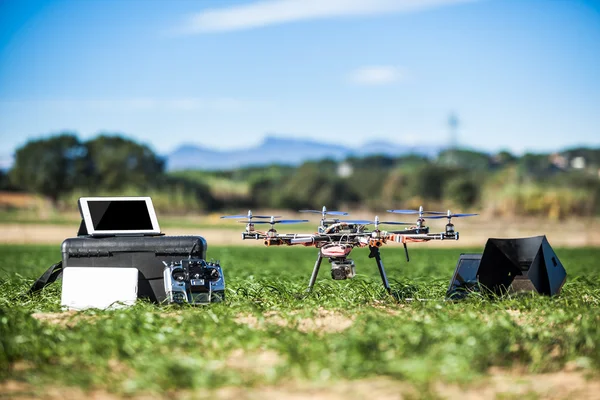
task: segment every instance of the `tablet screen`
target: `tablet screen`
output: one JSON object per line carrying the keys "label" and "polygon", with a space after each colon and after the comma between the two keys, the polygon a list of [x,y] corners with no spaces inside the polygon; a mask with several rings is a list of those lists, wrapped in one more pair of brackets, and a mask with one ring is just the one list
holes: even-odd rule
{"label": "tablet screen", "polygon": [[89,200],[88,205],[94,230],[99,231],[117,231],[140,230],[152,230],[153,228],[146,201],[142,200],[115,201],[97,200]]}
{"label": "tablet screen", "polygon": [[160,235],[160,229],[152,202],[150,197],[83,197],[79,199],[79,206],[85,225],[87,235],[96,236],[135,235]]}

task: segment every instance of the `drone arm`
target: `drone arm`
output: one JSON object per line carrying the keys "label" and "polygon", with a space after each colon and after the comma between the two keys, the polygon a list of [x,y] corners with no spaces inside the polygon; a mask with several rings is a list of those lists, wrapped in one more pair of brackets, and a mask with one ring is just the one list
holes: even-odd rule
{"label": "drone arm", "polygon": [[290,244],[303,244],[307,245],[314,244],[315,242],[315,238],[312,236],[309,236],[305,237],[298,237],[290,239]]}
{"label": "drone arm", "polygon": [[267,246],[290,245],[300,245],[309,246],[313,245],[317,243],[318,239],[315,235],[309,234],[277,234],[271,236],[267,235],[263,237],[264,239],[264,244]]}
{"label": "drone arm", "polygon": [[381,236],[388,240],[393,241],[398,243],[415,242],[426,242],[432,240],[458,240],[459,236],[458,232],[446,233],[447,232],[437,233],[408,233],[394,232]]}
{"label": "drone arm", "polygon": [[423,234],[401,234],[397,233],[395,234],[391,234],[389,239],[394,241],[398,243],[411,242],[421,242],[433,240],[444,240],[445,238],[443,234],[429,234],[431,233]]}
{"label": "drone arm", "polygon": [[266,237],[266,235],[264,233],[256,231],[250,232],[252,233],[244,232],[242,234],[242,238],[243,240],[250,239],[258,240],[265,239]]}

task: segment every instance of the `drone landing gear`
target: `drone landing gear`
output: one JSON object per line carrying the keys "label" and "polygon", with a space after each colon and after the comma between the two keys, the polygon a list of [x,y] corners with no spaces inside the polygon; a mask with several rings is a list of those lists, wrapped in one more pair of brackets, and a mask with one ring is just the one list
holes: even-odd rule
{"label": "drone landing gear", "polygon": [[317,259],[315,263],[313,271],[310,279],[309,284],[307,291],[311,291],[315,283],[320,267],[323,258],[320,251],[319,251]]}
{"label": "drone landing gear", "polygon": [[381,276],[383,285],[388,293],[389,294],[391,294],[391,289],[389,285],[388,281],[384,267],[380,254],[379,248],[374,246],[369,246],[370,251],[369,258],[375,258],[379,272]]}
{"label": "drone landing gear", "polygon": [[[376,263],[384,286],[389,295],[391,291],[382,260],[380,255],[379,248],[374,246],[369,246],[370,252],[369,258],[375,258]],[[315,283],[320,269],[321,263],[323,258],[320,250],[314,266],[307,290],[307,293],[311,291]]]}

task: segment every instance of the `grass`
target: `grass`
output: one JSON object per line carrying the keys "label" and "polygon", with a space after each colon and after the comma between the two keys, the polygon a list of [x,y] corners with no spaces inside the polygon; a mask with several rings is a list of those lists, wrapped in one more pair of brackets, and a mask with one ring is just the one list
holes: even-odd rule
{"label": "grass", "polygon": [[[301,381],[324,385],[383,376],[395,382],[408,382],[424,396],[432,396],[435,382],[455,382],[465,386],[478,381],[491,367],[518,368],[533,373],[559,371],[570,365],[596,376],[600,368],[600,270],[596,269],[600,248],[555,250],[570,275],[560,296],[552,298],[531,294],[492,299],[476,297],[460,302],[444,302],[445,291],[460,251],[439,249],[412,249],[410,264],[405,263],[403,249],[387,248],[381,251],[396,299],[385,294],[374,263],[363,248],[353,253],[359,275],[353,281],[331,281],[327,262],[323,263],[314,292],[304,293],[316,255],[312,248],[209,247],[207,256],[220,259],[226,274],[227,302],[199,307],[159,306],[141,301],[130,309],[105,311],[93,310],[77,313],[60,313],[60,284],[51,285],[37,297],[22,296],[29,286],[47,267],[61,258],[57,246],[0,246],[0,381],[19,381],[38,388],[38,395],[51,386],[72,386],[88,390],[102,389],[119,395],[156,394],[168,397],[183,390],[193,394],[220,387],[252,387]],[[476,252],[480,249],[466,249],[462,252]]]}

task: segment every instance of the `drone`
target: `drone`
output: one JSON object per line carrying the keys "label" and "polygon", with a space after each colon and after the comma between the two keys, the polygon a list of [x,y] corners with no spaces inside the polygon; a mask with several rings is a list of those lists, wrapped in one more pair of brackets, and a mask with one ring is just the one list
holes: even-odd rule
{"label": "drone", "polygon": [[[459,234],[455,229],[452,218],[467,217],[478,215],[473,214],[432,211],[424,211],[422,206],[417,210],[391,209],[389,213],[405,215],[418,215],[416,223],[393,221],[380,221],[377,215],[373,221],[366,220],[338,219],[347,216],[348,212],[327,210],[324,205],[322,210],[298,210],[302,213],[320,214],[321,218],[316,233],[279,233],[274,227],[279,224],[293,224],[310,222],[306,219],[278,219],[282,216],[253,215],[250,209],[246,215],[229,215],[220,217],[226,219],[242,219],[237,222],[247,224],[241,239],[263,240],[266,246],[294,245],[313,246],[319,250],[307,291],[311,291],[316,281],[322,261],[325,257],[331,265],[331,275],[334,280],[343,280],[352,278],[356,275],[354,261],[348,256],[355,247],[368,247],[370,251],[369,258],[375,259],[385,290],[390,294],[391,291],[380,252],[381,247],[390,242],[403,244],[407,262],[410,262],[407,243],[427,242],[433,240],[459,240]],[[429,227],[425,225],[426,219],[448,219],[443,233],[430,233]],[[380,225],[406,225],[404,229],[396,231],[380,230]],[[270,224],[270,229],[263,231],[256,229],[255,225],[266,225]],[[372,224],[374,229],[369,229]]]}

